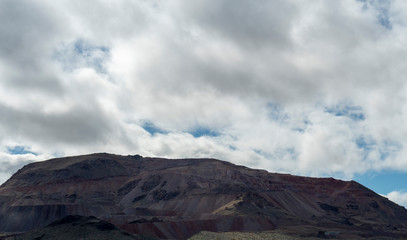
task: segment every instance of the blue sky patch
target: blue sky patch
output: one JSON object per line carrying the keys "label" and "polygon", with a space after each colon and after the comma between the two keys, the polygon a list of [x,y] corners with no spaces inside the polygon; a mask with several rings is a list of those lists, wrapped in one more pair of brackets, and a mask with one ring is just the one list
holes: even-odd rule
{"label": "blue sky patch", "polygon": [[274,121],[282,123],[283,122],[288,120],[289,119],[289,115],[285,112],[283,107],[279,104],[273,103],[269,103],[267,104],[268,114],[269,118],[273,120]]}
{"label": "blue sky patch", "polygon": [[381,25],[387,29],[391,30],[392,29],[392,25],[389,16],[389,10],[391,3],[391,1],[387,0],[377,0],[375,1],[371,1],[372,6],[378,11],[378,14],[377,19],[380,25]]}
{"label": "blue sky patch", "polygon": [[198,127],[188,132],[196,138],[204,136],[215,137],[219,136],[220,134],[220,133],[209,128],[205,127]]}
{"label": "blue sky patch", "polygon": [[260,149],[253,149],[253,150],[255,153],[268,159],[272,159],[273,157],[273,155],[272,154],[267,152]]}
{"label": "blue sky patch", "polygon": [[368,154],[372,151],[377,151],[380,155],[380,160],[385,160],[390,157],[394,157],[402,148],[401,144],[397,142],[388,140],[379,142],[369,137],[363,136],[361,136],[355,140],[355,143],[360,150],[361,148],[364,152],[364,154],[363,158],[366,159],[368,158]]}
{"label": "blue sky patch", "polygon": [[346,105],[337,105],[335,106],[326,108],[325,111],[333,115],[340,117],[347,117],[355,121],[361,121],[365,120],[365,116],[362,108],[358,106]]}
{"label": "blue sky patch", "polygon": [[382,172],[370,172],[360,175],[355,175],[354,180],[358,182],[372,190],[380,194],[387,194],[393,191],[407,191],[407,172],[393,171],[386,171]]}
{"label": "blue sky patch", "polygon": [[235,146],[231,145],[228,146],[228,147],[230,150],[235,151],[237,148]]}
{"label": "blue sky patch", "polygon": [[383,13],[385,12],[381,13],[378,17],[378,20],[381,25],[390,30],[392,29],[392,25],[388,16],[387,13]]}
{"label": "blue sky patch", "polygon": [[291,130],[296,132],[303,133],[305,132],[305,129],[303,128],[296,127],[298,128],[292,128]]}
{"label": "blue sky patch", "polygon": [[363,157],[365,160],[368,156],[369,152],[377,148],[377,144],[375,140],[371,138],[365,136],[361,136],[355,140],[355,142],[358,148],[363,150],[364,151],[364,155]]}
{"label": "blue sky patch", "polygon": [[110,58],[110,49],[105,46],[96,45],[82,39],[78,39],[78,40],[66,46],[54,54],[54,57],[60,62],[61,62],[65,70],[72,71],[78,68],[84,68],[82,67],[93,68],[97,72],[102,73],[106,73],[105,64],[106,60]]}
{"label": "blue sky patch", "polygon": [[91,56],[94,51],[100,51],[106,53],[110,52],[109,51],[108,47],[100,46],[93,45],[88,42],[83,40],[84,39],[78,39],[74,44],[74,49],[76,53],[85,57],[87,56]]}
{"label": "blue sky patch", "polygon": [[365,137],[358,137],[360,138],[356,139],[356,143],[358,147],[358,148],[370,150],[371,149],[376,145],[376,142],[373,140],[369,138]]}
{"label": "blue sky patch", "polygon": [[388,141],[384,141],[382,145],[379,149],[381,161],[387,158],[392,155],[396,154],[398,152],[402,149],[402,145],[394,141],[386,140]]}
{"label": "blue sky patch", "polygon": [[38,154],[29,150],[30,149],[23,146],[15,146],[13,147],[7,147],[7,151],[9,154],[16,155],[32,154],[36,156],[38,155]]}
{"label": "blue sky patch", "polygon": [[377,17],[377,21],[380,25],[389,30],[393,29],[392,28],[392,24],[390,20],[389,13],[389,9],[391,4],[391,0],[356,0],[364,3],[362,9],[365,10],[369,9],[369,7],[373,7],[378,12]]}
{"label": "blue sky patch", "polygon": [[158,127],[151,122],[149,121],[147,121],[143,123],[141,127],[152,135],[159,134],[164,134],[168,133],[168,132]]}

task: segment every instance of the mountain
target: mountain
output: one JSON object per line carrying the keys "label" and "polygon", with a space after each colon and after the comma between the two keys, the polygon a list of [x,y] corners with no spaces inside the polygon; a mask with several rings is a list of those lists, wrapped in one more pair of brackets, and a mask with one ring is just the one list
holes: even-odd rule
{"label": "mountain", "polygon": [[112,224],[106,221],[100,220],[93,216],[87,217],[75,215],[69,215],[56,221],[45,227],[43,229],[5,238],[7,240],[56,240],[54,239],[63,240],[81,239],[92,240],[153,240],[155,239],[142,236],[137,236],[119,229]]}
{"label": "mountain", "polygon": [[0,232],[25,232],[41,228],[69,215],[93,216],[113,224],[117,227],[131,233],[165,239],[186,239],[202,231],[221,232],[257,232],[272,231],[300,237],[334,237],[348,239],[353,238],[357,239],[381,236],[394,238],[407,237],[407,210],[354,181],[343,181],[330,178],[313,178],[273,173],[262,170],[256,170],[213,159],[179,159],[145,158],[138,155],[126,156],[99,153],[88,155],[53,159],[29,164],[22,168],[0,187]]}

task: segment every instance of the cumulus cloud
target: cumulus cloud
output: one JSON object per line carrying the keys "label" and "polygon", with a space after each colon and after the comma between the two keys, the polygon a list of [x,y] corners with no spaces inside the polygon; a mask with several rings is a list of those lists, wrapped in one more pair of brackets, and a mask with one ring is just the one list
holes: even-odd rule
{"label": "cumulus cloud", "polygon": [[35,154],[31,152],[22,152],[18,154],[7,152],[1,152],[0,155],[1,160],[2,158],[2,163],[0,166],[0,182],[2,183],[6,181],[10,176],[11,173],[14,173],[19,169],[25,165],[37,160],[37,161],[42,159],[42,157],[39,157]]}
{"label": "cumulus cloud", "polygon": [[392,201],[398,204],[407,208],[407,193],[405,192],[395,191],[393,191],[384,196],[386,197]]}
{"label": "cumulus cloud", "polygon": [[[402,77],[406,75],[405,60],[407,53],[405,49],[407,15],[404,1],[340,1],[336,2],[262,1],[163,1],[75,1],[41,2],[5,0],[0,3],[0,133],[1,161],[24,163],[27,159],[39,160],[51,157],[102,151],[114,153],[169,157],[213,157],[268,170],[315,176],[331,175],[345,179],[364,172],[396,169],[407,172],[406,155],[407,86]],[[37,154],[14,155],[6,150],[15,146],[23,146]],[[1,171],[11,174],[14,168],[8,167]]]}

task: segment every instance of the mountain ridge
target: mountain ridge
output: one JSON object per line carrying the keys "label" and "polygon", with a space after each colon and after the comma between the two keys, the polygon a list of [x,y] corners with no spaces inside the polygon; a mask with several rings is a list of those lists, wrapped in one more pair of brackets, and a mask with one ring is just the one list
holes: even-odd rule
{"label": "mountain ridge", "polygon": [[324,231],[339,229],[346,235],[347,232],[366,236],[379,235],[395,237],[407,236],[407,210],[354,181],[344,181],[331,178],[312,178],[287,174],[271,173],[264,170],[252,169],[216,159],[181,159],[147,158],[137,155],[122,156],[105,153],[97,153],[86,155],[52,159],[42,162],[30,163],[19,170],[8,180],[0,186],[0,232],[24,232],[43,227],[52,222],[68,215],[96,216],[132,233],[161,238],[170,238],[185,239],[201,231],[223,232],[228,231],[265,231],[303,226],[309,228],[309,236],[315,236],[320,228]]}

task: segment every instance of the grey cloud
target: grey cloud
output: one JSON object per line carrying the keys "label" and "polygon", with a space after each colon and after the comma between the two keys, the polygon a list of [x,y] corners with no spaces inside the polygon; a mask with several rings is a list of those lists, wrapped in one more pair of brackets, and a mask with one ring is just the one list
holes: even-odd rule
{"label": "grey cloud", "polygon": [[182,8],[187,16],[187,20],[211,33],[218,34],[224,37],[230,41],[235,42],[244,47],[261,50],[263,47],[279,49],[286,48],[291,45],[290,33],[290,29],[297,11],[297,7],[289,1],[244,1],[223,0],[215,2],[203,1],[184,1],[180,4]]}
{"label": "grey cloud", "polygon": [[109,134],[112,130],[108,117],[98,109],[79,107],[74,108],[64,113],[55,113],[49,114],[38,112],[34,110],[18,110],[2,105],[0,107],[0,120],[3,136],[20,136],[29,138],[32,141],[37,141],[45,144],[68,143],[74,145],[86,143],[90,144],[104,142],[108,140]]}
{"label": "grey cloud", "polygon": [[26,160],[21,160],[19,161],[14,163],[5,161],[2,161],[0,167],[0,174],[5,173],[7,174],[14,173],[25,165],[30,163],[34,161]]}
{"label": "grey cloud", "polygon": [[[163,86],[173,93],[184,93],[196,88],[214,90],[224,93],[239,96],[257,96],[286,103],[318,100],[325,93],[336,95],[337,90],[341,90],[337,95],[341,95],[349,90],[349,85],[355,84],[369,86],[369,78],[354,82],[347,75],[361,72],[370,66],[363,62],[356,62],[360,51],[366,51],[365,43],[375,46],[373,42],[380,32],[376,31],[375,23],[364,17],[361,5],[354,4],[359,14],[348,13],[346,3],[335,3],[335,8],[329,7],[327,3],[317,3],[316,12],[309,11],[307,7],[287,1],[279,2],[249,1],[225,1],[215,2],[199,1],[197,2],[180,2],[172,17],[181,19],[172,23],[177,28],[193,31],[197,29],[202,32],[187,42],[184,35],[193,34],[187,31],[180,33],[176,31],[169,35],[159,34],[153,37],[168,39],[158,43],[161,53],[150,65],[138,72],[136,77],[151,84],[152,88]],[[201,35],[213,41],[234,47],[242,57],[239,61],[224,63],[215,58],[206,60],[195,54],[191,49],[201,49],[205,52],[212,51],[205,48],[206,39],[200,39]],[[304,26],[300,33],[304,39],[295,39],[292,35],[295,27],[316,13],[315,20]],[[217,54],[227,56],[227,50],[220,47]],[[311,68],[302,69],[299,65],[314,64],[315,70]],[[164,30],[162,25],[158,24],[157,32]],[[344,83],[343,87],[337,88],[339,80]]]}
{"label": "grey cloud", "polygon": [[[192,157],[201,156],[220,156],[232,161],[253,161],[258,167],[301,173],[348,173],[361,172],[372,167],[380,158],[380,148],[394,156],[395,152],[383,145],[384,140],[400,143],[400,153],[405,147],[405,84],[402,77],[406,74],[404,64],[406,55],[402,19],[374,7],[363,8],[363,3],[351,0],[334,2],[268,1],[147,1],[5,1],[0,2],[0,91],[0,136],[5,144],[20,144],[38,149],[41,154],[52,155],[51,151],[71,153],[99,150],[127,151],[140,150],[143,154]],[[356,140],[363,136],[369,136],[377,145],[378,151],[367,149],[369,143]],[[359,108],[333,108],[347,100]],[[378,16],[391,22],[391,29],[379,24]],[[143,121],[156,124],[155,128],[143,125]],[[81,38],[84,44],[75,50],[75,45]],[[376,168],[390,168],[391,161]],[[158,134],[148,134],[161,129],[168,130]],[[398,165],[406,163],[400,158]],[[397,125],[397,129],[387,127]]]}
{"label": "grey cloud", "polygon": [[[198,88],[202,91],[217,91],[221,94],[227,94],[242,97],[257,97],[284,102],[292,102],[301,99],[314,100],[319,97],[317,94],[320,90],[314,75],[305,74],[297,69],[290,63],[284,60],[281,54],[261,54],[246,52],[241,53],[245,57],[235,63],[223,63],[217,59],[205,60],[193,54],[189,49],[196,47],[201,47],[193,44],[187,45],[183,42],[169,41],[172,43],[163,43],[162,47],[164,49],[151,65],[147,65],[145,68],[138,72],[135,78],[142,80],[152,88],[158,91],[185,95]],[[203,51],[211,51],[205,49],[203,45]]]}
{"label": "grey cloud", "polygon": [[2,82],[9,87],[13,87],[21,89],[32,89],[44,90],[48,92],[62,92],[62,87],[50,63],[47,59],[52,52],[52,47],[55,45],[56,35],[63,35],[60,30],[62,24],[58,24],[53,13],[48,10],[46,6],[41,6],[31,1],[26,1],[22,0],[14,1],[5,0],[0,2],[0,32],[2,33],[0,39],[0,63],[4,69],[2,76]]}
{"label": "grey cloud", "polygon": [[107,2],[103,2],[96,0],[83,1],[77,0],[72,1],[64,1],[64,4],[56,3],[65,7],[64,11],[66,18],[78,27],[82,38],[88,39],[97,44],[109,45],[115,41],[130,38],[149,28],[154,19],[149,19],[149,15],[152,7],[149,2],[137,1],[123,1],[123,0]]}
{"label": "grey cloud", "polygon": [[28,65],[35,64],[34,59],[45,54],[50,51],[47,44],[58,31],[58,26],[52,17],[52,13],[31,1],[17,0],[17,1],[7,0],[0,2],[0,29],[2,33],[0,48],[1,57],[5,57],[21,65]]}
{"label": "grey cloud", "polygon": [[0,75],[4,80],[3,85],[9,89],[13,89],[23,95],[28,92],[34,92],[45,93],[52,95],[59,95],[64,93],[63,85],[60,80],[56,73],[55,74],[52,70],[48,72],[46,69],[46,64],[41,64],[41,66],[37,63],[36,67],[29,69],[26,67],[19,68],[19,66],[15,66],[6,64],[7,69]]}

